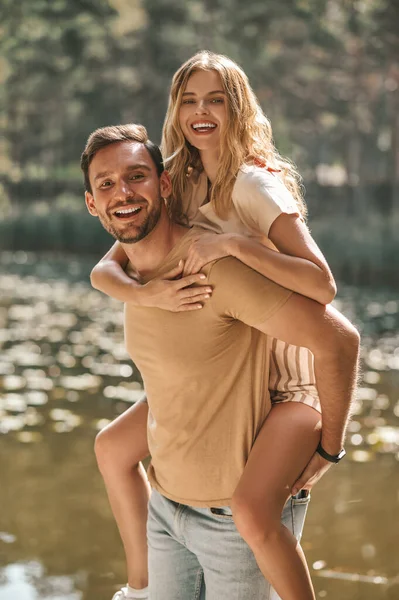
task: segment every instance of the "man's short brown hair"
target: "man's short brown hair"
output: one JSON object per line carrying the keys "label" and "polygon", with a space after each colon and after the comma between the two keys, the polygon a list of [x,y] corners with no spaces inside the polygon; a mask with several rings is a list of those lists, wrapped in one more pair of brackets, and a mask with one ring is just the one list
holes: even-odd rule
{"label": "man's short brown hair", "polygon": [[89,167],[94,157],[98,151],[107,146],[114,143],[129,141],[137,142],[143,144],[149,153],[156,167],[159,177],[164,169],[162,156],[159,147],[149,140],[146,128],[144,126],[135,124],[128,124],[124,125],[110,126],[96,129],[89,137],[82,155],[80,165],[84,175],[84,182],[86,191],[92,194],[92,190],[89,178]]}

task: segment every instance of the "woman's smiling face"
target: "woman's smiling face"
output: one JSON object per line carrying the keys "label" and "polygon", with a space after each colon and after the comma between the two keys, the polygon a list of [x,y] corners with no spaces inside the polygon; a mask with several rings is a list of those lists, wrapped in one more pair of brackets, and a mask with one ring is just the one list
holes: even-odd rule
{"label": "woman's smiling face", "polygon": [[184,135],[188,142],[200,151],[218,149],[220,144],[221,133],[227,122],[227,100],[219,74],[214,70],[207,71],[199,70],[192,74],[183,93],[180,107],[179,118],[180,125]]}

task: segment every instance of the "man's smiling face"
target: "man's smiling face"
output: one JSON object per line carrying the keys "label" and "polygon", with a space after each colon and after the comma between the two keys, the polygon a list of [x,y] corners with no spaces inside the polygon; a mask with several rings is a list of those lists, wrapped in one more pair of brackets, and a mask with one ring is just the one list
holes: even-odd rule
{"label": "man's smiling face", "polygon": [[89,167],[89,176],[92,192],[86,192],[85,197],[88,210],[94,216],[98,216],[103,226],[114,238],[123,243],[135,243],[147,236],[157,225],[163,209],[163,202],[162,197],[170,194],[170,181],[166,171],[159,176],[155,165],[148,151],[144,145],[138,142],[125,141],[110,144],[96,153]]}

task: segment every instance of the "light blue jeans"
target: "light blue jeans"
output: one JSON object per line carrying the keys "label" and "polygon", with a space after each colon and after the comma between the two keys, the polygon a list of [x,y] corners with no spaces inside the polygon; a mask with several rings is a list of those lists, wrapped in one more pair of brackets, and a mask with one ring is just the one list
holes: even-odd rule
{"label": "light blue jeans", "polygon": [[[264,578],[249,547],[239,534],[235,526],[230,507],[212,509],[191,507],[171,501],[153,489],[150,501],[147,531],[149,550],[149,596],[151,600],[224,600],[279,600],[279,597]],[[282,522],[300,540],[310,497],[301,499],[293,498],[288,500],[282,514]]]}

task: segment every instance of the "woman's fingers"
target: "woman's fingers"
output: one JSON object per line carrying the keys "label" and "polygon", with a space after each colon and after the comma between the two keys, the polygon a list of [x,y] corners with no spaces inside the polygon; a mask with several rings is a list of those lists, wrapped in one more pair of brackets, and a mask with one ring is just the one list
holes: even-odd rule
{"label": "woman's fingers", "polygon": [[204,264],[205,264],[200,255],[198,251],[193,244],[189,250],[185,263],[184,268],[183,275],[193,274],[198,273]]}
{"label": "woman's fingers", "polygon": [[206,275],[199,273],[195,274],[194,274],[183,277],[180,279],[176,281],[176,288],[178,289],[182,289],[186,287],[190,286],[196,283],[202,282],[206,279]]}
{"label": "woman's fingers", "polygon": [[193,258],[189,256],[188,257],[185,262],[183,273],[183,277],[187,276],[193,273],[192,269],[193,265]]}
{"label": "woman's fingers", "polygon": [[182,295],[181,298],[181,304],[192,303],[204,301],[210,298],[212,292],[205,289],[202,292],[194,294],[186,295]]}
{"label": "woman's fingers", "polygon": [[177,277],[182,274],[184,267],[184,261],[180,260],[177,266],[172,269],[163,275],[162,278],[165,279],[171,280],[176,278]]}
{"label": "woman's fingers", "polygon": [[192,274],[196,274],[199,273],[199,272],[203,266],[203,264],[199,261],[195,261],[192,265],[190,269],[190,273]]}
{"label": "woman's fingers", "polygon": [[203,307],[203,303],[210,298],[213,289],[208,285],[198,285],[206,280],[206,275],[201,273],[197,273],[181,276],[186,267],[182,259],[178,265],[163,275],[162,277],[163,283],[160,279],[159,284],[166,286],[164,291],[168,294],[164,302],[160,302],[160,306],[176,312],[181,312],[197,310]]}
{"label": "woman's fingers", "polygon": [[[199,309],[203,307],[203,303],[208,300],[211,296],[212,292],[212,288],[209,286],[198,286],[194,287],[184,287],[178,292],[180,304],[178,308],[179,313],[181,311],[195,310]],[[195,276],[190,276],[184,279],[191,281]]]}
{"label": "woman's fingers", "polygon": [[203,304],[199,303],[193,303],[189,304],[182,304],[178,309],[176,312],[184,312],[196,310],[201,309],[203,306]]}

